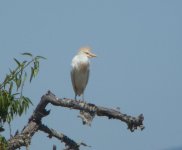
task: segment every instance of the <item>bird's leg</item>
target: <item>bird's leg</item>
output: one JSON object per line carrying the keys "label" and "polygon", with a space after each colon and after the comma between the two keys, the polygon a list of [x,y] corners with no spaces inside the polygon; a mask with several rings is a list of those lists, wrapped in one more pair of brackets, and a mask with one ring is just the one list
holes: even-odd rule
{"label": "bird's leg", "polygon": [[75,100],[77,100],[77,94],[75,94]]}
{"label": "bird's leg", "polygon": [[82,94],[82,100],[84,103],[84,94]]}

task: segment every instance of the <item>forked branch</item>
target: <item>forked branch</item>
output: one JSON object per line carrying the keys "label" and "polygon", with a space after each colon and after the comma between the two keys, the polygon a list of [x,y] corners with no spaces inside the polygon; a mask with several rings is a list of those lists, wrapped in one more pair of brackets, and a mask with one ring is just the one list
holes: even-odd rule
{"label": "forked branch", "polygon": [[116,109],[108,108],[100,106],[96,106],[95,104],[87,103],[84,101],[79,101],[71,99],[66,98],[62,99],[57,98],[54,94],[49,91],[48,92],[48,93],[44,95],[43,94],[42,100],[44,100],[48,103],[50,103],[53,105],[58,106],[65,107],[73,109],[79,110],[82,112],[84,112],[89,113],[92,118],[91,118],[92,120],[95,115],[100,116],[105,116],[109,118],[110,119],[116,119],[126,123],[128,127],[129,130],[133,132],[135,130],[139,127],[142,131],[144,129],[143,122],[144,118],[143,114],[138,115],[140,116],[135,117],[122,113]]}
{"label": "forked branch", "polygon": [[62,133],[60,133],[53,129],[48,128],[47,126],[42,124],[42,118],[48,115],[49,115],[50,111],[47,111],[46,108],[47,104],[51,103],[52,105],[57,106],[65,107],[77,110],[80,110],[80,116],[82,119],[83,123],[90,124],[96,115],[99,116],[105,116],[109,118],[110,119],[116,119],[126,123],[128,127],[128,129],[132,132],[138,128],[142,130],[144,129],[143,122],[144,118],[142,114],[137,117],[133,117],[126,114],[124,114],[119,111],[114,109],[97,106],[94,104],[84,102],[66,98],[61,99],[56,97],[54,94],[49,91],[44,95],[42,96],[41,100],[30,118],[27,124],[21,132],[14,135],[8,142],[8,150],[13,150],[19,148],[23,146],[29,146],[31,141],[32,136],[38,131],[42,131],[46,133],[47,133],[49,138],[54,137],[60,140],[65,143],[66,147],[67,150],[79,150],[80,145],[87,146],[85,143],[78,143],[74,141],[67,136]]}

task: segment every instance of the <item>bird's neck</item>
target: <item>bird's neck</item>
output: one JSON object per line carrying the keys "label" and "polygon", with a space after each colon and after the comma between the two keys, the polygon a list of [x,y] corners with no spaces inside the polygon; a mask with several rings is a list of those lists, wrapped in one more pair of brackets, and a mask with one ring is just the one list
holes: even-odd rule
{"label": "bird's neck", "polygon": [[78,57],[80,61],[84,62],[88,62],[89,60],[89,58],[84,54],[79,54]]}

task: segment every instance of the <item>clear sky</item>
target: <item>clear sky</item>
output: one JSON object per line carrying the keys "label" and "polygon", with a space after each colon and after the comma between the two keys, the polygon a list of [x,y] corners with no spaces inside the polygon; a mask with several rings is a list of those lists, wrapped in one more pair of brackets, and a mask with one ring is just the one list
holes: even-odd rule
{"label": "clear sky", "polygon": [[[113,108],[120,107],[122,112],[136,116],[143,112],[145,118],[144,122],[145,130],[132,133],[128,130],[125,124],[116,120],[109,120],[104,117],[96,117],[93,122],[91,127],[83,126],[80,119],[77,117],[78,111],[57,107],[49,106],[51,113],[48,117],[44,118],[42,122],[50,127],[64,133],[76,141],[82,141],[93,147],[87,148],[82,147],[81,150],[109,150],[113,149],[138,150],[167,150],[182,149],[182,66],[182,1],[178,0],[129,0],[125,1],[121,0],[78,0],[74,1],[68,0],[56,0],[52,1],[46,0],[33,0],[29,1],[21,0],[14,0],[6,1],[0,0],[0,71],[1,69],[0,80],[2,81],[9,68],[14,66],[13,57],[21,58],[20,53],[25,52],[30,52],[36,55],[42,55],[48,59],[41,62],[40,73],[31,85],[27,84],[24,90],[25,95],[31,97],[34,104],[23,118],[16,118],[12,126],[14,132],[18,129],[22,129],[41,97],[47,90],[51,90],[56,96],[61,97],[74,98],[74,94],[71,83],[70,76],[70,66],[71,60],[81,46],[89,45],[98,56],[97,58],[92,60],[90,80],[85,92],[85,97],[86,101],[99,105]],[[44,133],[38,131],[33,138],[30,149],[34,150],[38,149],[51,150],[53,143],[62,148],[64,147],[57,139],[48,139]]]}

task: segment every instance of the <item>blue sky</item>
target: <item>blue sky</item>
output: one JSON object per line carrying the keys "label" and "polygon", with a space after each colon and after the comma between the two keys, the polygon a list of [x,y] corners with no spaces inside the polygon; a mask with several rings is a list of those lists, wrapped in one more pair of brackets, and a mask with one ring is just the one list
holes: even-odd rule
{"label": "blue sky", "polygon": [[[41,97],[47,90],[51,90],[55,95],[61,98],[74,98],[74,94],[71,83],[70,76],[70,66],[71,60],[81,46],[89,45],[98,56],[97,58],[92,60],[91,69],[91,73],[88,85],[85,92],[85,97],[86,101],[99,105],[113,108],[120,107],[122,112],[136,116],[143,112],[145,118],[144,123],[146,127],[144,131],[137,131],[133,133],[126,129],[126,125],[116,120],[109,120],[106,118],[96,117],[93,122],[91,127],[83,126],[77,117],[78,111],[58,107],[48,106],[52,113],[42,121],[48,126],[64,133],[76,141],[83,141],[93,147],[89,148],[80,148],[86,150],[134,149],[143,150],[171,150],[175,148],[182,148],[182,121],[181,117],[182,111],[182,41],[181,43],[182,35],[182,1],[178,0],[157,0],[148,1],[140,0],[136,1],[132,0],[127,1],[119,0],[109,1],[111,0],[93,1],[84,0],[70,1],[57,0],[53,1],[43,0],[22,1],[24,0],[15,1],[0,1],[0,71],[1,69],[0,80],[2,81],[9,68],[14,66],[13,57],[21,58],[20,53],[25,52],[30,52],[36,55],[42,55],[48,59],[41,62],[40,74],[31,84],[27,84],[24,90],[24,94],[32,98],[34,104],[24,117],[15,119],[12,125],[14,131],[22,129]],[[62,148],[64,147],[57,139],[48,139],[44,133],[38,132],[33,137],[30,149],[40,149],[51,150],[53,143]]]}

